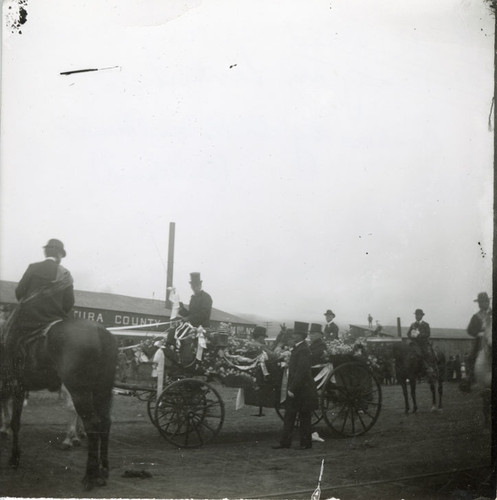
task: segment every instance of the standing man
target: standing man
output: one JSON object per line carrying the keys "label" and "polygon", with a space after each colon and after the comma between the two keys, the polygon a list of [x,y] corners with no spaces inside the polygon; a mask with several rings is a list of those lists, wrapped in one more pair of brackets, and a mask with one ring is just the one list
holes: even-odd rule
{"label": "standing man", "polygon": [[74,297],[73,280],[70,272],[60,264],[61,260],[66,254],[63,243],[57,239],[50,239],[44,247],[45,260],[30,264],[16,287],[15,294],[19,303],[6,324],[5,331],[7,358],[14,369],[14,363],[22,361],[22,344],[27,337],[41,330],[54,321],[67,318],[70,311],[74,304]]}
{"label": "standing man", "polygon": [[324,331],[324,340],[338,340],[339,327],[333,322],[335,315],[331,309],[328,309],[324,314],[326,319],[326,323]]}
{"label": "standing man", "polygon": [[468,376],[470,383],[474,382],[474,367],[478,352],[481,346],[481,335],[484,332],[488,322],[491,321],[492,313],[490,306],[490,298],[486,292],[480,292],[474,302],[478,302],[479,311],[473,315],[467,328],[467,333],[474,338],[472,349],[468,357],[468,362],[466,366]]}
{"label": "standing man", "polygon": [[201,326],[205,328],[210,327],[210,320],[212,305],[213,302],[211,296],[202,289],[202,283],[199,272],[192,272],[190,275],[190,284],[193,291],[188,309],[185,308],[183,303],[180,302],[180,308],[179,313],[183,318],[186,321],[190,322],[192,326],[196,327]]}
{"label": "standing man", "polygon": [[300,446],[297,448],[303,450],[312,448],[312,436],[311,419],[313,410],[318,409],[318,395],[311,371],[311,353],[305,340],[307,336],[308,323],[295,322],[294,329],[290,334],[290,342],[293,346],[288,367],[288,375],[287,396],[285,410],[283,430],[279,444],[272,449],[290,448],[292,440],[292,435],[298,413],[300,420]]}
{"label": "standing man", "polygon": [[369,328],[372,328],[373,320],[373,318],[369,312],[368,317],[368,324]]}
{"label": "standing man", "polygon": [[429,348],[429,339],[431,335],[430,327],[428,323],[422,320],[423,316],[425,315],[422,309],[416,309],[414,314],[416,321],[411,324],[407,333],[407,337],[411,340],[422,360],[425,371],[433,370],[427,360],[432,357]]}

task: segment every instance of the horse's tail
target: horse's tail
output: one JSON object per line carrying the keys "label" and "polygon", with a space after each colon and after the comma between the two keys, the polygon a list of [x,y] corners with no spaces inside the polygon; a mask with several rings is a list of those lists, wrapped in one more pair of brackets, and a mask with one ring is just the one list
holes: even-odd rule
{"label": "horse's tail", "polygon": [[97,325],[98,335],[100,343],[100,352],[101,360],[99,373],[101,381],[112,388],[114,381],[116,371],[118,351],[116,339],[107,329],[100,325]]}

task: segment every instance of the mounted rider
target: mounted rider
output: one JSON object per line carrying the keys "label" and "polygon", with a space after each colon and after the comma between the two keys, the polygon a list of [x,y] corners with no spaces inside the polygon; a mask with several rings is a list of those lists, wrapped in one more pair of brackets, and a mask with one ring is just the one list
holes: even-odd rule
{"label": "mounted rider", "polygon": [[474,382],[474,367],[477,356],[481,346],[481,336],[492,319],[492,310],[490,306],[490,298],[486,292],[480,292],[474,302],[478,302],[479,311],[473,315],[467,328],[467,333],[474,338],[472,350],[468,359],[469,366],[467,368],[469,372],[469,381],[470,383]]}
{"label": "mounted rider", "polygon": [[10,316],[2,332],[2,340],[5,344],[6,352],[6,370],[12,370],[11,374],[15,375],[24,363],[26,343],[31,339],[37,338],[45,328],[53,322],[67,318],[70,311],[74,304],[74,297],[73,280],[70,272],[60,264],[61,260],[66,254],[63,243],[57,239],[50,239],[44,247],[45,260],[30,264],[16,287],[15,294],[19,303]]}
{"label": "mounted rider", "polygon": [[416,309],[414,314],[416,321],[410,325],[407,336],[411,341],[411,346],[416,350],[418,355],[421,359],[425,370],[427,374],[433,372],[433,367],[434,355],[431,349],[429,339],[431,335],[430,325],[422,319],[425,314],[422,309]]}

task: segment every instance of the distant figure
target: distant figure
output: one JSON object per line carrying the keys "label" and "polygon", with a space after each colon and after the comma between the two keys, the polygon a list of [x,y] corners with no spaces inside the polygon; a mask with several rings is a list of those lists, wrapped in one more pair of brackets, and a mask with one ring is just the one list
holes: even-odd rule
{"label": "distant figure", "polygon": [[211,296],[202,289],[202,282],[200,278],[200,273],[196,272],[192,272],[190,275],[190,284],[194,293],[191,298],[188,310],[185,308],[184,304],[180,302],[180,307],[179,314],[194,327],[202,326],[205,328],[210,326],[210,320],[212,305],[213,302]]}
{"label": "distant figure", "polygon": [[368,317],[368,324],[369,328],[372,328],[373,324],[373,318],[369,312]]}
{"label": "distant figure", "polygon": [[338,340],[338,336],[339,330],[338,326],[333,322],[335,315],[331,309],[328,309],[324,314],[326,320],[326,324],[324,330],[324,340]]}
{"label": "distant figure", "polygon": [[454,359],[453,366],[454,370],[455,378],[457,382],[460,382],[462,377],[462,366],[461,359],[459,354],[457,354]]}
{"label": "distant figure", "polygon": [[447,377],[447,381],[450,382],[454,380],[455,364],[455,356],[451,355],[448,360],[447,363],[446,367]]}
{"label": "distant figure", "polygon": [[407,333],[407,337],[411,340],[411,344],[416,350],[419,356],[421,357],[425,371],[427,372],[433,369],[428,361],[428,359],[432,357],[430,351],[429,339],[431,335],[430,325],[422,319],[425,314],[422,309],[416,309],[414,314],[416,321],[412,323]]}

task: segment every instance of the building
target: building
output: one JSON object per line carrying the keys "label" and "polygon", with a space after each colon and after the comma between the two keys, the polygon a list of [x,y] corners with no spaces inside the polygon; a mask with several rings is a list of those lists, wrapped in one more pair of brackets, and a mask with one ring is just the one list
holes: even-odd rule
{"label": "building", "polygon": [[[431,335],[430,339],[433,347],[437,347],[444,353],[447,358],[452,355],[459,354],[463,359],[464,353],[471,353],[473,338],[467,334],[466,329],[444,328],[435,328],[431,327]],[[375,331],[366,326],[362,325],[350,325],[350,333],[359,337],[381,338],[390,339],[399,338],[397,326],[382,326],[381,331],[375,335]],[[402,326],[400,338],[407,339],[408,326]]]}
{"label": "building", "polygon": [[[75,318],[86,319],[100,323],[109,328],[116,327],[140,327],[141,331],[145,330],[151,332],[163,331],[165,326],[153,326],[157,323],[166,322],[170,319],[171,310],[167,309],[162,301],[115,294],[75,290],[75,304],[73,308],[73,314]],[[211,326],[215,327],[223,323],[230,323],[237,334],[247,334],[255,325],[246,319],[212,308],[211,319]],[[15,295],[15,289],[18,283],[0,280],[0,306],[2,314],[5,318],[17,303]]]}

